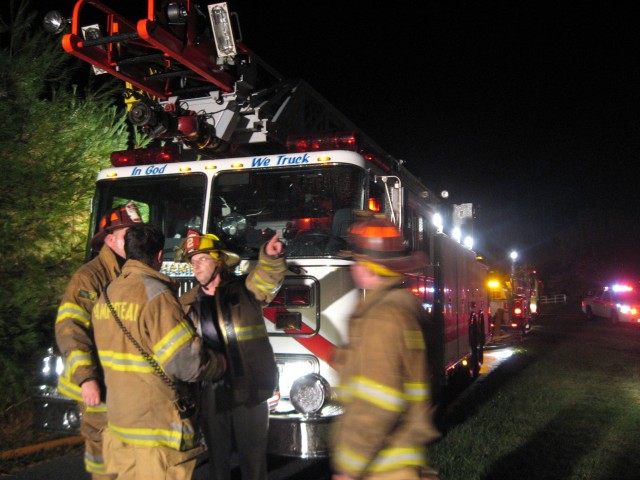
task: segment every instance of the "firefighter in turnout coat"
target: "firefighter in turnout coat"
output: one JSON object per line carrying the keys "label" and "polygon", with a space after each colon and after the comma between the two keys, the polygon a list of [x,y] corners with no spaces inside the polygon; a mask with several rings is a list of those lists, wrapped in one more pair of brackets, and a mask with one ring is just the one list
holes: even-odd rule
{"label": "firefighter in turnout coat", "polygon": [[333,480],[362,479],[408,480],[421,478],[426,471],[435,478],[435,471],[427,466],[426,445],[441,436],[433,422],[434,408],[430,399],[430,375],[423,327],[427,321],[427,314],[416,297],[402,287],[404,273],[419,270],[427,264],[423,253],[409,253],[398,229],[384,217],[373,216],[352,225],[348,238],[353,250],[344,254],[355,259],[351,271],[356,287],[367,291],[350,318],[348,343],[336,353],[336,363],[341,378],[337,396],[346,410],[334,425],[332,441]]}
{"label": "firefighter in turnout coat", "polygon": [[268,437],[269,398],[273,396],[278,384],[278,372],[272,348],[267,335],[262,308],[272,301],[282,284],[287,267],[283,255],[283,247],[277,234],[261,247],[256,267],[245,277],[230,276],[227,269],[240,263],[238,255],[225,249],[221,241],[213,234],[202,235],[191,230],[178,251],[177,260],[190,259],[198,285],[181,296],[180,300],[208,347],[225,354],[228,364],[227,375],[219,382],[204,382],[202,386],[201,403],[202,427],[209,450],[212,480],[231,480],[231,456],[234,442],[239,455],[239,461],[243,480],[267,480],[266,454]]}
{"label": "firefighter in turnout coat", "polygon": [[99,357],[104,370],[107,393],[108,429],[105,435],[105,457],[107,468],[118,474],[118,480],[162,479],[183,480],[191,479],[195,466],[197,455],[204,451],[198,433],[194,411],[183,407],[195,404],[195,399],[189,397],[188,382],[220,378],[224,372],[226,364],[223,356],[204,349],[190,321],[186,318],[178,301],[173,280],[158,271],[162,263],[164,236],[160,230],[150,224],[130,227],[125,237],[126,262],[120,275],[106,287],[91,313]]}
{"label": "firefighter in turnout coat", "polygon": [[85,264],[73,274],[60,303],[55,324],[55,334],[58,347],[64,359],[64,373],[59,377],[58,391],[64,395],[77,401],[81,412],[81,432],[85,440],[85,468],[95,479],[115,477],[106,474],[102,450],[102,433],[106,425],[106,410],[103,377],[95,348],[91,320],[91,312],[104,286],[119,275],[124,261],[124,238],[127,228],[142,221],[137,206],[130,201],[127,205],[115,208],[105,214],[99,224],[99,231],[91,240],[92,249],[99,252],[98,256]]}

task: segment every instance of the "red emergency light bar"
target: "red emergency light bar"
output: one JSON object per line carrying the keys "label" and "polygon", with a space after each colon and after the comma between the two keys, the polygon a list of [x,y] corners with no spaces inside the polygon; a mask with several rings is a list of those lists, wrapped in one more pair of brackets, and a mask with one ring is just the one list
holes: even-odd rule
{"label": "red emergency light bar", "polygon": [[115,167],[119,167],[141,165],[148,165],[164,163],[174,163],[179,161],[178,157],[178,153],[172,146],[165,146],[161,147],[156,147],[141,149],[134,149],[111,152],[111,164]]}
{"label": "red emergency light bar", "polygon": [[347,132],[345,133],[336,133],[303,135],[290,135],[286,141],[286,146],[289,151],[299,153],[313,151],[340,150],[346,150],[360,152],[366,160],[375,164],[387,173],[391,168],[377,156],[363,151],[357,140],[355,132]]}
{"label": "red emergency light bar", "polygon": [[354,131],[346,133],[315,134],[309,135],[292,135],[287,138],[286,143],[287,149],[291,152],[305,152],[314,151],[337,150],[347,150],[356,151],[358,147]]}
{"label": "red emergency light bar", "polygon": [[629,292],[633,291],[633,287],[629,285],[619,284],[615,284],[617,285],[613,285],[612,290],[615,292]]}

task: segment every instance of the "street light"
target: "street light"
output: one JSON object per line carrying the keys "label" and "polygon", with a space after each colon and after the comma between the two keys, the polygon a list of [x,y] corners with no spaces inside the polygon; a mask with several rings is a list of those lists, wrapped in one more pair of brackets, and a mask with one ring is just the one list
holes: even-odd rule
{"label": "street light", "polygon": [[518,256],[518,254],[515,250],[510,253],[510,257],[512,261],[512,276],[515,272],[515,262]]}
{"label": "street light", "polygon": [[510,253],[510,257],[512,261],[511,276],[511,289],[512,297],[515,291],[515,284],[514,286],[515,278],[515,262],[518,256],[518,253],[514,250]]}

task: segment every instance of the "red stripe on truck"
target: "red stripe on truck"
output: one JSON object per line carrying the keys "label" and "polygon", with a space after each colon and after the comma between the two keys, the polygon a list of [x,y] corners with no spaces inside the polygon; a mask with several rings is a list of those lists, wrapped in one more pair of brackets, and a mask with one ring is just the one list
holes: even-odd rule
{"label": "red stripe on truck", "polygon": [[[336,346],[325,338],[320,333],[307,337],[293,336],[293,334],[312,334],[314,330],[303,322],[301,330],[285,330],[285,333],[292,333],[292,338],[302,345],[310,352],[334,368],[333,359]],[[275,308],[265,308],[263,311],[264,315],[271,323],[275,324],[276,315],[279,312],[287,311],[285,309]]]}

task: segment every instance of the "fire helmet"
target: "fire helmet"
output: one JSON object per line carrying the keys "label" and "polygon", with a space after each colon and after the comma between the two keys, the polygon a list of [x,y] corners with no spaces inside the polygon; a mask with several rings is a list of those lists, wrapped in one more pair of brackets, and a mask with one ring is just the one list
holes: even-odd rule
{"label": "fire helmet", "polygon": [[91,245],[94,250],[99,250],[103,245],[105,237],[116,230],[122,228],[126,228],[138,223],[142,223],[142,218],[139,210],[135,202],[130,201],[125,205],[119,206],[108,211],[101,219],[98,226],[98,231],[91,240]]}
{"label": "fire helmet", "polygon": [[211,255],[214,259],[221,259],[227,267],[232,267],[236,265],[240,262],[240,258],[236,253],[229,251],[221,240],[214,234],[202,234],[193,230],[189,230],[186,237],[181,243],[174,256],[175,262],[182,262],[189,261],[195,254],[204,253]]}
{"label": "fire helmet", "polygon": [[371,215],[353,224],[348,231],[347,240],[351,246],[351,250],[341,252],[345,256],[350,257],[357,261],[373,264],[385,268],[373,270],[385,275],[385,270],[391,271],[387,274],[401,274],[418,271],[427,265],[427,258],[425,253],[421,251],[412,252],[408,248],[407,244],[398,228],[384,215]]}

